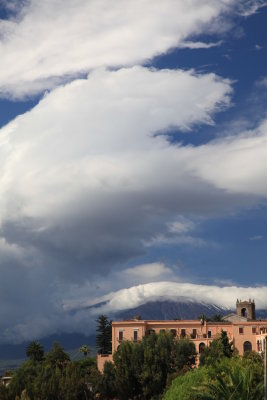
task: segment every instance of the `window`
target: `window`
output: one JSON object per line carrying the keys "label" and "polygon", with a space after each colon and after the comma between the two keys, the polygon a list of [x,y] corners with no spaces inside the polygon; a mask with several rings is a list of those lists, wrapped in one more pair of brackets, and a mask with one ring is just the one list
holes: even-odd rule
{"label": "window", "polygon": [[200,343],[199,346],[199,353],[202,354],[200,353],[204,352],[205,348],[205,343]]}
{"label": "window", "polygon": [[244,353],[247,352],[252,351],[252,346],[251,342],[247,341],[243,344]]}
{"label": "window", "polygon": [[244,334],[244,328],[243,327],[239,327],[239,334]]}
{"label": "window", "polygon": [[247,318],[247,309],[246,308],[242,308],[241,312],[241,316]]}
{"label": "window", "polygon": [[123,341],[123,332],[121,329],[119,332],[119,341]]}
{"label": "window", "polygon": [[136,328],[133,332],[133,340],[136,341],[138,340],[138,331]]}
{"label": "window", "polygon": [[186,329],[181,329],[181,337],[185,337],[186,335]]}
{"label": "window", "polygon": [[210,329],[208,332],[208,338],[211,338],[212,336],[212,331]]}
{"label": "window", "polygon": [[252,329],[252,334],[256,334],[256,326],[253,326]]}
{"label": "window", "polygon": [[176,332],[177,334],[176,329],[171,329],[170,331],[173,337],[176,337]]}
{"label": "window", "polygon": [[192,336],[192,338],[196,338],[197,334],[197,329],[193,329],[192,332],[191,338]]}

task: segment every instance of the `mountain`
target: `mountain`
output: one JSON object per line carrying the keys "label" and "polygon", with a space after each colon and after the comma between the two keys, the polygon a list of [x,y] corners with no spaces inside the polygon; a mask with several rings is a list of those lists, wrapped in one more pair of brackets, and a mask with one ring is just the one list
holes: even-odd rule
{"label": "mountain", "polygon": [[162,300],[148,302],[138,307],[114,313],[112,316],[112,318],[116,317],[118,319],[129,319],[136,315],[140,315],[142,319],[162,320],[181,319],[198,319],[200,315],[204,314],[207,317],[211,317],[215,314],[219,314],[224,315],[229,314],[232,310],[217,306],[213,304],[200,303],[183,299],[184,300],[174,301]]}

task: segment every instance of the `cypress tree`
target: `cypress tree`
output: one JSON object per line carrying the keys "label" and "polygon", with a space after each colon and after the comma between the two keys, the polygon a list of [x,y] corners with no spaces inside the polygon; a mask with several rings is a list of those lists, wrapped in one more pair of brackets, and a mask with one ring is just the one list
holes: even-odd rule
{"label": "cypress tree", "polygon": [[98,352],[98,354],[108,354],[112,352],[112,321],[108,320],[107,316],[103,315],[100,315],[97,320],[97,325],[96,329],[97,333],[96,338],[96,345]]}

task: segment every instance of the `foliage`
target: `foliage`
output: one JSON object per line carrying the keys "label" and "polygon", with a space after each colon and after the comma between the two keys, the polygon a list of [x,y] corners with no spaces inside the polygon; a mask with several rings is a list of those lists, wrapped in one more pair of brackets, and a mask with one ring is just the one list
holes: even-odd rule
{"label": "foliage", "polygon": [[233,354],[233,347],[232,343],[230,343],[226,332],[222,330],[221,333],[220,337],[219,337],[211,342],[209,346],[204,349],[200,356],[200,364],[201,366],[206,365],[213,365],[213,366],[223,358],[221,357],[226,357],[231,358]]}
{"label": "foliage", "polygon": [[196,352],[194,344],[187,339],[175,339],[171,333],[161,333],[158,335],[151,333],[150,335],[143,337],[141,341],[137,343],[126,341],[121,343],[119,350],[113,355],[114,365],[106,363],[101,383],[98,388],[102,398],[109,399],[111,394],[117,398],[124,400],[132,398],[141,399],[159,399],[165,388],[169,377],[181,373],[186,369],[190,369],[194,365]]}
{"label": "foliage", "polygon": [[104,371],[103,373],[96,382],[95,388],[97,393],[101,394],[101,398],[109,400],[115,398],[117,393],[117,386],[115,368],[113,363],[109,361],[104,364]]}
{"label": "foliage", "polygon": [[8,400],[8,388],[3,385],[0,384],[0,400]]}
{"label": "foliage", "polygon": [[179,376],[173,380],[171,385],[167,392],[165,393],[164,400],[198,400],[199,396],[194,392],[199,386],[203,384],[203,382],[208,382],[210,378],[214,373],[210,367],[203,367],[201,368],[196,368],[185,374]]}
{"label": "foliage", "polygon": [[222,315],[220,314],[214,314],[211,320],[214,322],[221,322],[222,320]]}
{"label": "foliage", "polygon": [[221,333],[220,340],[223,346],[223,354],[224,356],[229,358],[232,357],[233,351],[232,347],[233,345],[233,344],[229,342],[229,339],[227,335],[227,332],[222,330]]}
{"label": "foliage", "polygon": [[64,350],[62,346],[59,343],[55,342],[54,341],[52,348],[46,355],[46,361],[49,366],[54,367],[58,367],[63,368],[70,359],[68,354],[64,352]]}
{"label": "foliage", "polygon": [[201,367],[182,376],[177,378],[173,381],[171,386],[164,396],[164,400],[198,400],[202,399],[209,400],[246,400],[257,400],[263,398],[263,361],[262,357],[255,353],[251,353],[243,357],[235,356],[230,358],[222,355],[220,362],[213,365]]}
{"label": "foliage", "polygon": [[97,370],[95,360],[87,357],[80,361],[76,361],[70,362],[68,354],[64,350],[61,345],[55,342],[52,348],[43,358],[38,361],[32,358],[25,362],[20,368],[15,371],[10,384],[4,394],[4,389],[1,388],[0,395],[0,400],[12,400],[16,399],[33,400],[80,400],[93,398],[93,391],[89,390],[89,385],[95,376],[99,380],[99,374]]}
{"label": "foliage", "polygon": [[31,342],[30,342],[26,349],[26,353],[27,357],[36,362],[41,361],[43,361],[42,360],[44,356],[44,349],[42,345],[37,341],[33,341]]}
{"label": "foliage", "polygon": [[91,350],[89,346],[87,345],[83,345],[79,350],[79,352],[83,353],[84,357],[85,357],[90,354]]}
{"label": "foliage", "polygon": [[[123,341],[118,351],[114,353],[114,363],[108,362],[104,365],[104,371],[101,375],[96,367],[95,359],[85,356],[82,360],[70,362],[68,355],[59,343],[54,343],[52,349],[42,357],[35,357],[35,351],[28,353],[29,358],[20,368],[16,370],[8,387],[0,386],[0,400],[87,400],[91,399],[106,400],[118,399],[123,400],[133,399],[138,400],[155,400],[164,398],[166,400],[229,400],[256,400],[263,397],[263,360],[262,356],[253,352],[245,353],[244,358],[233,354],[233,350],[226,334],[222,331],[220,337],[212,342],[210,346],[205,349],[200,368],[194,368],[196,352],[193,342],[186,339],[177,339],[169,332],[157,334],[151,333],[137,342]],[[31,349],[37,349],[36,345]],[[166,389],[170,382],[170,387]]]}
{"label": "foliage", "polygon": [[228,399],[237,400],[257,400],[263,398],[263,369],[261,375],[255,374],[254,367],[254,362],[252,361],[248,364],[243,362],[239,357],[237,357],[230,360],[224,360],[223,369],[221,364],[221,373],[218,374],[216,380],[207,384],[203,384],[198,390],[200,399],[211,400],[230,400]]}
{"label": "foliage", "polygon": [[108,320],[107,316],[103,315],[100,315],[97,320],[97,325],[96,329],[97,333],[96,338],[96,345],[98,352],[98,354],[108,354],[112,352],[112,321]]}
{"label": "foliage", "polygon": [[10,385],[8,386],[8,390],[11,395],[11,398],[15,399],[17,395],[19,398],[26,387],[27,391],[30,397],[34,392],[34,385],[33,383],[37,376],[39,372],[40,366],[33,361],[32,360],[28,360],[15,372],[12,378]]}

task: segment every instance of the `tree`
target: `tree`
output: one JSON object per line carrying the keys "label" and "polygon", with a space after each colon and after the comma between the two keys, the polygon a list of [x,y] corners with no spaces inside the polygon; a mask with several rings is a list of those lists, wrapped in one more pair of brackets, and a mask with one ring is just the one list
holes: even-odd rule
{"label": "tree", "polygon": [[97,386],[97,382],[101,376],[97,369],[95,359],[89,357],[85,357],[81,360],[71,362],[68,355],[64,351],[61,345],[55,342],[52,348],[45,356],[41,362],[36,362],[31,359],[27,360],[22,366],[15,371],[9,386],[5,388],[0,386],[0,400],[64,400],[79,400],[92,399],[95,393],[91,391],[92,386]]}
{"label": "tree", "polygon": [[39,362],[43,360],[44,354],[44,349],[42,345],[37,341],[34,341],[30,342],[26,349],[26,354],[28,358],[35,362]]}
{"label": "tree", "polygon": [[233,354],[232,343],[229,342],[229,339],[226,332],[222,330],[221,333],[220,337],[219,337],[211,342],[209,346],[204,349],[200,356],[200,364],[201,366],[206,365],[213,365],[213,367],[216,363],[221,361],[223,357],[231,358]]}
{"label": "tree", "polygon": [[97,320],[97,325],[96,329],[97,333],[96,338],[96,345],[98,352],[98,354],[108,354],[112,352],[112,321],[108,320],[107,316],[103,315],[100,315]]}
{"label": "tree", "polygon": [[209,378],[214,376],[214,370],[211,368],[202,367],[200,368],[196,368],[184,374],[180,375],[173,380],[171,385],[164,395],[164,400],[198,400],[199,398],[198,394],[195,392],[199,387],[203,385],[204,382],[208,382]]}
{"label": "tree", "polygon": [[102,375],[100,376],[96,385],[96,389],[104,398],[105,399],[112,399],[116,398],[118,392],[116,374],[115,368],[113,363],[109,361],[104,364],[104,370]]}
{"label": "tree", "polygon": [[91,350],[89,346],[87,345],[83,345],[79,350],[80,353],[83,353],[84,357],[85,357],[90,354]]}
{"label": "tree", "polygon": [[59,343],[55,342],[54,341],[52,348],[46,355],[46,363],[53,367],[64,367],[67,362],[70,361],[69,355],[66,353],[65,352],[63,348]]}
{"label": "tree", "polygon": [[212,321],[217,322],[221,322],[222,320],[222,315],[220,314],[214,314],[212,318]]}
{"label": "tree", "polygon": [[0,384],[0,400],[7,400],[9,399],[8,392],[8,387],[4,386],[5,385]]}
{"label": "tree", "polygon": [[82,375],[81,370],[78,363],[68,363],[64,371],[61,375],[59,382],[59,391],[60,395],[58,398],[66,400],[82,400],[86,399],[89,394],[89,391],[86,384],[86,378]]}
{"label": "tree", "polygon": [[185,338],[178,340],[174,341],[175,357],[175,366],[178,371],[185,369],[189,370],[190,369],[195,365],[196,355],[196,350],[195,346],[193,342],[186,338]]}
{"label": "tree", "polygon": [[[196,350],[194,344],[187,339],[176,339],[170,332],[157,334],[151,332],[148,336],[144,336],[141,341],[137,342],[123,341],[120,346],[113,356],[114,365],[106,363],[107,367],[104,371],[101,384],[99,386],[100,393],[106,398],[107,394],[112,392],[113,396],[122,400],[131,399],[140,399],[144,400],[153,399],[159,399],[165,389],[168,378],[189,369],[194,365],[195,361]],[[117,393],[113,393],[117,390]]]}
{"label": "tree", "polygon": [[120,399],[124,400],[135,398],[139,396],[142,392],[139,376],[140,378],[141,371],[141,364],[143,360],[143,353],[141,343],[134,343],[129,341],[125,341],[121,343],[119,350],[114,353],[113,358],[115,368],[116,386],[118,390],[117,394]]}
{"label": "tree", "polygon": [[212,400],[260,400],[263,396],[263,381],[257,382],[254,377],[253,363],[250,364],[248,368],[244,368],[241,361],[237,359],[238,360],[224,361],[225,365],[221,374],[218,374],[216,380],[207,384],[201,385],[199,389],[197,390],[199,399]]}
{"label": "tree", "polygon": [[233,352],[232,347],[232,343],[229,342],[229,339],[227,335],[227,332],[222,330],[220,339],[223,346],[223,352],[224,356],[229,358],[232,357]]}
{"label": "tree", "polygon": [[42,366],[42,363],[36,363],[31,360],[27,360],[21,367],[14,372],[12,379],[8,387],[9,397],[11,399],[16,399],[16,396],[21,397],[22,392],[26,389],[27,394],[30,398],[34,398],[33,394],[34,390],[34,381],[38,375],[39,371]]}
{"label": "tree", "polygon": [[264,370],[262,357],[255,353],[251,352],[243,357],[237,356],[229,358],[223,356],[221,362],[211,366],[200,367],[189,372],[182,376],[180,376],[174,380],[171,386],[164,396],[164,400],[229,400],[257,400],[263,398],[263,375]]}

